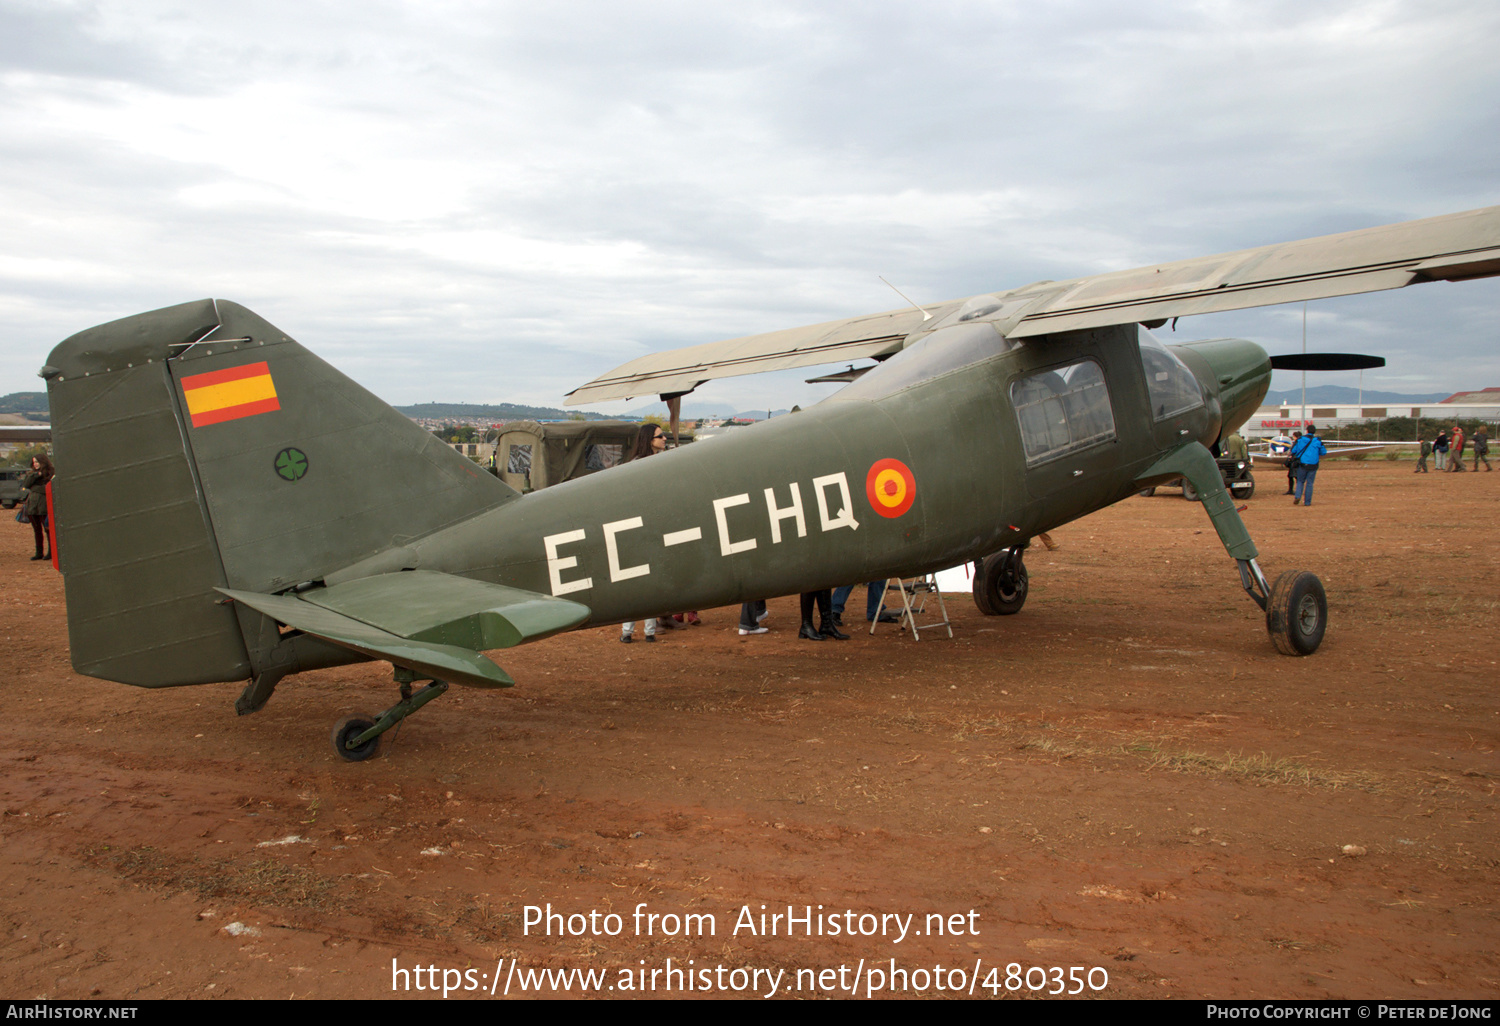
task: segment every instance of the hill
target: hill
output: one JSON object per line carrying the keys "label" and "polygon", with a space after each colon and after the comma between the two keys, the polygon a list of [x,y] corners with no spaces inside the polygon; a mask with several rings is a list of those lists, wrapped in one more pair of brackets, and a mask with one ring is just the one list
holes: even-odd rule
{"label": "hill", "polygon": [[[1307,388],[1307,404],[1336,405],[1351,405],[1361,402],[1361,393],[1357,388],[1337,385],[1318,385]],[[1365,389],[1362,394],[1364,404],[1428,404],[1440,402],[1454,393],[1450,391],[1419,394],[1406,394]],[[1267,406],[1301,403],[1301,389],[1297,388],[1269,392],[1264,402]]]}
{"label": "hill", "polygon": [[27,414],[40,414],[39,418],[35,417],[31,418],[46,421],[50,413],[46,392],[16,392],[0,397],[0,413]]}
{"label": "hill", "polygon": [[473,419],[485,419],[497,422],[516,420],[565,420],[580,417],[590,420],[611,419],[602,414],[505,403],[494,404],[430,403],[396,407],[397,411],[414,419],[450,420]]}

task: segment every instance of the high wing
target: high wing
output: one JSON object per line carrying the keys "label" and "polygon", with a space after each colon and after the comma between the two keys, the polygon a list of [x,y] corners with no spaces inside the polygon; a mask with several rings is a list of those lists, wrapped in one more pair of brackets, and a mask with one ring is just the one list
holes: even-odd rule
{"label": "high wing", "polygon": [[989,321],[1011,338],[1034,337],[1058,332],[1370,292],[1437,280],[1455,281],[1500,274],[1500,208],[1495,207],[1058,282],[1042,282],[1005,292],[940,303],[922,311],[910,308],[672,350],[629,361],[568,394],[568,405],[649,394],[680,395],[713,378],[891,355],[925,334],[958,322]]}
{"label": "high wing", "polygon": [[[906,338],[924,324],[923,311],[908,308],[698,345],[649,355],[628,362],[568,394],[566,405],[656,393],[666,396],[686,393],[710,379],[889,355],[902,350]],[[934,306],[939,316],[949,313],[962,302]]]}

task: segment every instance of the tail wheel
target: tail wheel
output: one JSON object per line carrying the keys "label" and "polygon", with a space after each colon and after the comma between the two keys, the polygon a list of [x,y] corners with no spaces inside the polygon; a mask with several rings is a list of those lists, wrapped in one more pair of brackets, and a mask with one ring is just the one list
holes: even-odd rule
{"label": "tail wheel", "polygon": [[1300,656],[1315,653],[1322,641],[1327,627],[1327,603],[1325,591],[1318,577],[1310,572],[1293,570],[1284,572],[1276,581],[1266,604],[1267,630],[1278,651],[1283,654]]}
{"label": "tail wheel", "polygon": [[364,761],[374,756],[379,748],[380,739],[379,735],[352,749],[348,747],[348,742],[376,724],[373,720],[362,716],[350,716],[340,720],[335,724],[332,734],[333,746],[340,757],[348,761]]}

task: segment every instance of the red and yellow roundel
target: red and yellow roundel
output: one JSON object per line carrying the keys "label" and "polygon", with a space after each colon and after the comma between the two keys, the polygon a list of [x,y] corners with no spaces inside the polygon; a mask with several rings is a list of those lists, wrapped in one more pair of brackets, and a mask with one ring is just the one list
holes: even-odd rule
{"label": "red and yellow roundel", "polygon": [[874,511],[883,517],[892,518],[901,516],[911,508],[915,497],[916,483],[911,470],[899,460],[888,458],[877,461],[869,470],[866,481],[867,496]]}

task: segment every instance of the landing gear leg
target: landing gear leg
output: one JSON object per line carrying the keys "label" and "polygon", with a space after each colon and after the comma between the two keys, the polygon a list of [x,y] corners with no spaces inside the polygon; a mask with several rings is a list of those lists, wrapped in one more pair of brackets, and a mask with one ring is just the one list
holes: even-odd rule
{"label": "landing gear leg", "polygon": [[1174,471],[1195,487],[1226,550],[1237,562],[1243,588],[1266,614],[1266,627],[1277,650],[1286,655],[1310,655],[1320,646],[1327,626],[1327,599],[1320,580],[1311,572],[1293,570],[1283,573],[1272,587],[1256,563],[1257,552],[1225,486],[1217,464],[1207,449],[1197,442],[1186,445],[1154,464],[1142,477],[1147,478]]}
{"label": "landing gear leg", "polygon": [[401,693],[401,701],[383,712],[374,720],[359,716],[346,717],[335,725],[332,735],[333,744],[339,756],[348,761],[363,761],[375,755],[378,750],[380,736],[398,723],[447,690],[449,685],[443,681],[433,679],[422,689],[413,693],[412,685],[417,678],[409,669],[396,667],[395,678]]}

